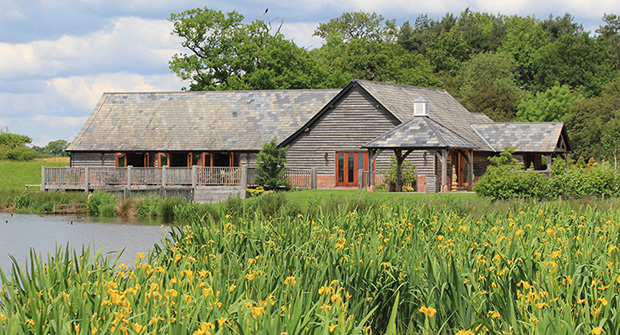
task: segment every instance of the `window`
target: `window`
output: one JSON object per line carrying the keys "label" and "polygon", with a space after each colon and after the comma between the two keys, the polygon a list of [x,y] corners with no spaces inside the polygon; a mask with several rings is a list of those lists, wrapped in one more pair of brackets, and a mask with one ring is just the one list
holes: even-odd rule
{"label": "window", "polygon": [[116,167],[126,167],[127,165],[126,155],[121,153],[117,153],[116,156]]}

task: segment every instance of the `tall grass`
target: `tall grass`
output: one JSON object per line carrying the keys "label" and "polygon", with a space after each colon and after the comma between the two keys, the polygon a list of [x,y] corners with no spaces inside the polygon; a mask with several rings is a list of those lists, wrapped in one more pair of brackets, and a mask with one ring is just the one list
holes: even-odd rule
{"label": "tall grass", "polygon": [[607,209],[597,203],[576,205],[569,202],[534,203],[497,203],[499,210],[487,210],[481,217],[466,211],[472,204],[463,199],[442,203],[438,200],[410,201],[393,204],[333,204],[339,211],[316,206],[290,208],[285,204],[268,215],[260,207],[231,214],[230,207],[220,205],[218,219],[195,220],[170,232],[170,239],[149,255],[138,255],[134,264],[118,264],[99,255],[77,254],[65,249],[44,260],[34,252],[27,270],[15,266],[11,276],[0,275],[4,284],[0,297],[1,334],[28,333],[70,333],[103,334],[148,333],[203,334],[212,333],[273,334],[418,333],[422,334],[489,333],[539,334],[620,333],[620,263],[620,214],[615,201]]}

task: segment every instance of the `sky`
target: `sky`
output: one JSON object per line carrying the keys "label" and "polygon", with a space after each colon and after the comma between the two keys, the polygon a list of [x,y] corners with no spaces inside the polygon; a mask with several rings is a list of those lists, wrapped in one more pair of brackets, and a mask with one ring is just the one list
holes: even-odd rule
{"label": "sky", "polygon": [[206,7],[227,12],[235,10],[242,14],[248,22],[261,18],[267,8],[266,21],[283,22],[281,32],[296,43],[307,48],[321,47],[321,40],[311,36],[317,25],[351,11],[373,11],[389,19],[395,19],[398,25],[408,20],[413,23],[418,15],[425,14],[437,20],[447,13],[459,14],[465,9],[496,14],[529,16],[544,19],[569,13],[588,31],[593,32],[603,23],[602,18],[604,13],[620,14],[620,0],[397,0],[266,0],[262,1],[242,0],[229,1],[165,0],[0,0],[0,130],[30,136],[34,145],[43,146],[49,142],[60,139],[72,141],[83,125],[104,92],[126,92],[178,91],[187,84],[171,73],[167,63],[174,54],[184,52],[179,39],[171,35],[172,23],[168,21],[171,13],[179,13],[187,9]]}

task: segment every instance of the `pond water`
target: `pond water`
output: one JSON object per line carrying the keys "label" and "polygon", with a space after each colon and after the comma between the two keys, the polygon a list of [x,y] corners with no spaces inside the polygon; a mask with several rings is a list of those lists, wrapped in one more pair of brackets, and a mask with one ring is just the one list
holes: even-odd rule
{"label": "pond water", "polygon": [[118,262],[133,265],[137,253],[146,253],[151,250],[156,243],[160,243],[163,237],[171,228],[157,224],[133,222],[118,218],[107,219],[73,216],[61,216],[55,215],[41,216],[29,214],[18,214],[0,213],[0,267],[7,276],[11,270],[12,261],[9,255],[14,256],[20,265],[25,266],[32,248],[41,253],[43,261],[47,260],[46,253],[54,254],[57,246],[64,249],[68,243],[71,250],[76,250],[79,254],[83,247],[90,245],[93,252],[101,248],[103,254],[112,257],[116,257],[117,253],[124,250]]}

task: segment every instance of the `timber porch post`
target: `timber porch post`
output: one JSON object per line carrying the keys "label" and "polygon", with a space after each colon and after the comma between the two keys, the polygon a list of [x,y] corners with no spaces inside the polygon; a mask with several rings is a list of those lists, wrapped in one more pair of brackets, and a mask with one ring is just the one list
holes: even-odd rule
{"label": "timber porch post", "polygon": [[440,192],[444,193],[449,191],[449,187],[447,179],[447,160],[448,154],[447,149],[442,149],[441,152],[441,159],[440,157],[442,168],[442,172],[441,185]]}
{"label": "timber porch post", "polygon": [[473,190],[474,176],[474,157],[473,150],[471,150],[467,152],[467,154],[469,162],[468,171],[469,169],[469,177],[468,191],[472,191]]}

